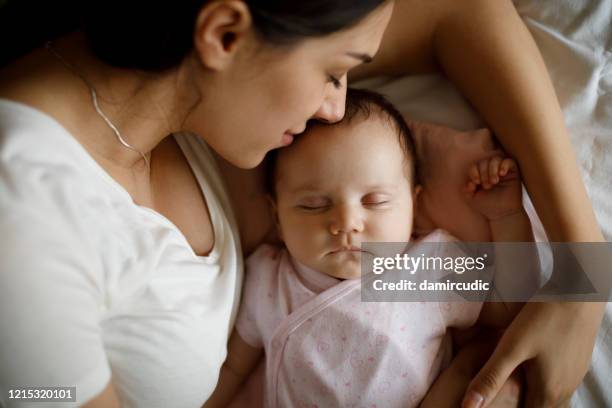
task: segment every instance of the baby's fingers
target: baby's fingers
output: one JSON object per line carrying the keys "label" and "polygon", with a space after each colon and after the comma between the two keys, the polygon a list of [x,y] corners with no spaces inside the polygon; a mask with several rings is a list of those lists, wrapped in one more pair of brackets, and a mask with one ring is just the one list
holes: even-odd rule
{"label": "baby's fingers", "polygon": [[469,180],[466,185],[464,191],[471,194],[472,193],[474,193],[477,189],[477,185],[471,180]]}
{"label": "baby's fingers", "polygon": [[499,181],[500,169],[500,165],[502,162],[502,158],[500,157],[494,157],[492,158],[491,158],[488,165],[489,175],[489,180],[491,184],[497,184]]}
{"label": "baby's fingers", "polygon": [[479,171],[477,166],[475,165],[471,165],[468,171],[468,175],[470,180],[470,182],[474,184],[474,186],[481,184],[481,180]]}
{"label": "baby's fingers", "polygon": [[505,176],[512,171],[516,171],[518,168],[516,163],[513,159],[509,158],[504,158],[501,162],[499,169],[499,175],[503,177]]}
{"label": "baby's fingers", "polygon": [[489,176],[488,163],[490,162],[487,160],[483,160],[478,163],[478,170],[480,175],[481,181],[483,188],[488,189],[491,187]]}

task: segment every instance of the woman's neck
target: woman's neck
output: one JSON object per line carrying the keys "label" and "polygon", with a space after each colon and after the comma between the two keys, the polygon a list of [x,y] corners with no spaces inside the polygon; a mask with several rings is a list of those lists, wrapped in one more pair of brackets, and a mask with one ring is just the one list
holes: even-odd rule
{"label": "woman's neck", "polygon": [[[147,167],[141,153],[150,156],[150,152],[169,134],[178,130],[188,108],[183,107],[190,97],[181,96],[179,91],[181,74],[181,68],[159,74],[153,74],[130,69],[120,69],[108,66],[91,55],[82,36],[76,33],[53,44],[53,49],[60,57],[51,55],[57,62],[58,69],[63,69],[66,83],[71,83],[72,99],[63,109],[77,107],[72,113],[72,122],[77,130],[73,134],[93,156],[120,168],[130,169],[137,172],[145,171]],[[137,151],[130,149],[123,145],[103,116],[107,118],[118,131],[123,139]],[[92,98],[92,89],[96,92],[100,113],[96,111]],[[195,95],[192,100],[198,100]]]}

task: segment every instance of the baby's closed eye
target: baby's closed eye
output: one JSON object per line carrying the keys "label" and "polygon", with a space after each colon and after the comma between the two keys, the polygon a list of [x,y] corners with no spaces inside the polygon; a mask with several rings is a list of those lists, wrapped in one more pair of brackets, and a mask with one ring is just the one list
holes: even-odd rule
{"label": "baby's closed eye", "polygon": [[368,194],[363,197],[361,201],[363,205],[368,206],[375,207],[379,207],[389,205],[392,197],[388,194],[376,193],[371,193],[373,194]]}
{"label": "baby's closed eye", "polygon": [[297,207],[304,210],[318,210],[326,208],[330,206],[331,202],[327,197],[319,196],[312,197],[307,197],[303,198],[298,201]]}

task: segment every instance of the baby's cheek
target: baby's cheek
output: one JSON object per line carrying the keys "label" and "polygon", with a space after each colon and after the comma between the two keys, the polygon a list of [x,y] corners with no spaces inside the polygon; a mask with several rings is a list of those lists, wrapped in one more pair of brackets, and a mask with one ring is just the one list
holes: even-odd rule
{"label": "baby's cheek", "polygon": [[410,239],[413,221],[411,216],[406,214],[395,214],[392,216],[381,217],[372,224],[372,229],[371,240],[381,242],[408,242]]}
{"label": "baby's cheek", "polygon": [[291,220],[281,223],[282,237],[283,241],[288,248],[290,252],[295,254],[308,252],[309,240],[304,239],[304,237],[311,236],[312,232],[309,228],[307,224],[299,222],[295,220]]}
{"label": "baby's cheek", "polygon": [[327,242],[327,232],[322,228],[316,227],[313,222],[291,230],[291,243],[285,241],[291,252],[299,252],[305,257],[318,257],[319,253],[324,249]]}

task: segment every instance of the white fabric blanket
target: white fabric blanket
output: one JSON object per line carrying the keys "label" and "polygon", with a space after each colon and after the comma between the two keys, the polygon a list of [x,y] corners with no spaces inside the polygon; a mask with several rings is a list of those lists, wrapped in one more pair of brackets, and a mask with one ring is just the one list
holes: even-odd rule
{"label": "white fabric blanket", "polygon": [[[542,53],[560,101],[585,183],[594,206],[600,224],[607,241],[612,238],[612,137],[612,0],[515,0],[515,4],[535,39]],[[389,80],[380,79],[364,82],[358,85],[378,90],[388,96],[402,112],[413,118],[445,125],[460,129],[474,129],[482,126],[482,122],[456,90],[448,81],[438,75],[430,75]],[[573,399],[573,407],[597,407],[612,406],[612,303],[609,303],[604,321],[598,336],[593,356],[592,367]]]}

